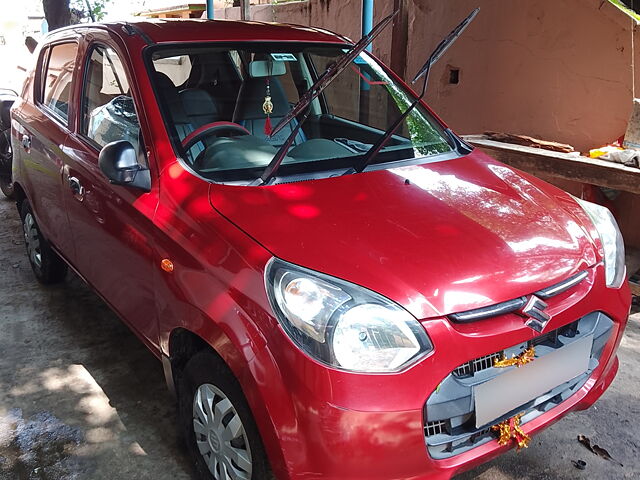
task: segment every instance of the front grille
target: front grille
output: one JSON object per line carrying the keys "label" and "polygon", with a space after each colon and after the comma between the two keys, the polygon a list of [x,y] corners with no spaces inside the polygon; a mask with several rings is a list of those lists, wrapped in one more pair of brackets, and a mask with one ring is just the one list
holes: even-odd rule
{"label": "front grille", "polygon": [[518,354],[533,344],[536,349],[536,357],[547,355],[581,338],[592,336],[593,340],[589,368],[585,373],[524,404],[490,423],[495,424],[518,413],[523,412],[522,423],[527,423],[567,399],[581,388],[597,365],[602,352],[613,331],[613,321],[603,313],[593,312],[570,324],[537,337],[530,341],[514,345],[501,351],[472,360],[454,369],[440,384],[427,400],[424,410],[424,430],[425,440],[430,456],[435,459],[444,459],[460,454],[495,438],[490,430],[490,424],[476,429],[473,390],[475,386],[490,380],[514,368],[493,368],[494,358],[510,357]]}
{"label": "front grille", "polygon": [[443,421],[435,421],[433,422],[428,422],[425,429],[427,436],[441,434],[446,432],[447,422]]}
{"label": "front grille", "polygon": [[452,373],[455,377],[467,377],[475,375],[477,373],[492,367],[496,360],[500,360],[503,356],[503,352],[501,351],[478,358],[468,362],[456,368]]}
{"label": "front grille", "polygon": [[[464,378],[473,376],[483,371],[493,367],[496,361],[505,357],[505,351],[500,351],[484,356],[480,357],[465,363],[453,370],[452,375],[459,378]],[[568,325],[539,336],[528,342],[526,347],[541,345],[546,345],[556,347],[559,345],[559,337],[562,336],[569,338],[574,338],[580,321],[576,321]]]}

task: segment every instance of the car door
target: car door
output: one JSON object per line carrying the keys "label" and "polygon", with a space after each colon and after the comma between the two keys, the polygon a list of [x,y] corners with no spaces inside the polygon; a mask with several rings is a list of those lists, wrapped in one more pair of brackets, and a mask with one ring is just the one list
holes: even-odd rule
{"label": "car door", "polygon": [[117,140],[126,140],[132,143],[140,153],[140,162],[146,162],[137,111],[124,62],[112,47],[101,43],[93,43],[84,51],[82,68],[84,75],[79,91],[78,114],[75,131],[70,132],[64,147],[66,158],[63,176],[66,187],[63,194],[75,247],[74,263],[81,274],[150,347],[158,347],[157,319],[152,284],[152,270],[154,255],[152,218],[158,201],[157,188],[146,191],[132,187],[112,185],[100,170],[98,162],[99,152],[104,145]]}
{"label": "car door", "polygon": [[21,163],[25,168],[25,180],[30,202],[40,228],[48,239],[65,258],[70,259],[73,255],[73,244],[62,197],[62,174],[65,161],[63,147],[70,130],[69,125],[74,113],[72,100],[73,86],[73,76],[79,44],[73,38],[45,46],[40,52],[34,83],[34,91],[19,103],[13,114],[17,138],[15,154],[21,158]]}

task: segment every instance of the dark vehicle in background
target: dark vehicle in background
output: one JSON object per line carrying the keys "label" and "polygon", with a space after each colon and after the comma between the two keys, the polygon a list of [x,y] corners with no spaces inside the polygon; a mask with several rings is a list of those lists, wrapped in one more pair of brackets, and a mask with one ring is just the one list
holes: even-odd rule
{"label": "dark vehicle in background", "polygon": [[18,96],[15,91],[8,89],[0,89],[0,188],[6,197],[12,199],[14,194],[12,178],[12,157],[11,136],[10,109]]}

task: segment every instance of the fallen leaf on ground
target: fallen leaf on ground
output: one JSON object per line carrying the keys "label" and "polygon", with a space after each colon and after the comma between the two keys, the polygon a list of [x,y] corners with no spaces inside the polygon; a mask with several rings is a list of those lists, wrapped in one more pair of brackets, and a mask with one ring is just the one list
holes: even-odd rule
{"label": "fallen leaf on ground", "polygon": [[611,461],[620,465],[623,466],[623,464],[613,458],[606,449],[603,448],[596,444],[592,444],[589,438],[582,434],[577,437],[578,441],[590,451],[596,455],[606,460]]}

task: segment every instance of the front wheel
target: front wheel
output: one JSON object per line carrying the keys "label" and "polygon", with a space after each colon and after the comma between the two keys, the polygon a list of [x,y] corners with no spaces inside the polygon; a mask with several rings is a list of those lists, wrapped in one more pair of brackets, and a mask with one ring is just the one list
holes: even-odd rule
{"label": "front wheel", "polygon": [[178,383],[179,418],[181,430],[190,452],[194,460],[197,477],[202,480],[261,480],[269,478],[266,456],[257,428],[239,384],[229,369],[219,358],[208,352],[202,352],[195,355],[187,364],[179,376]]}

